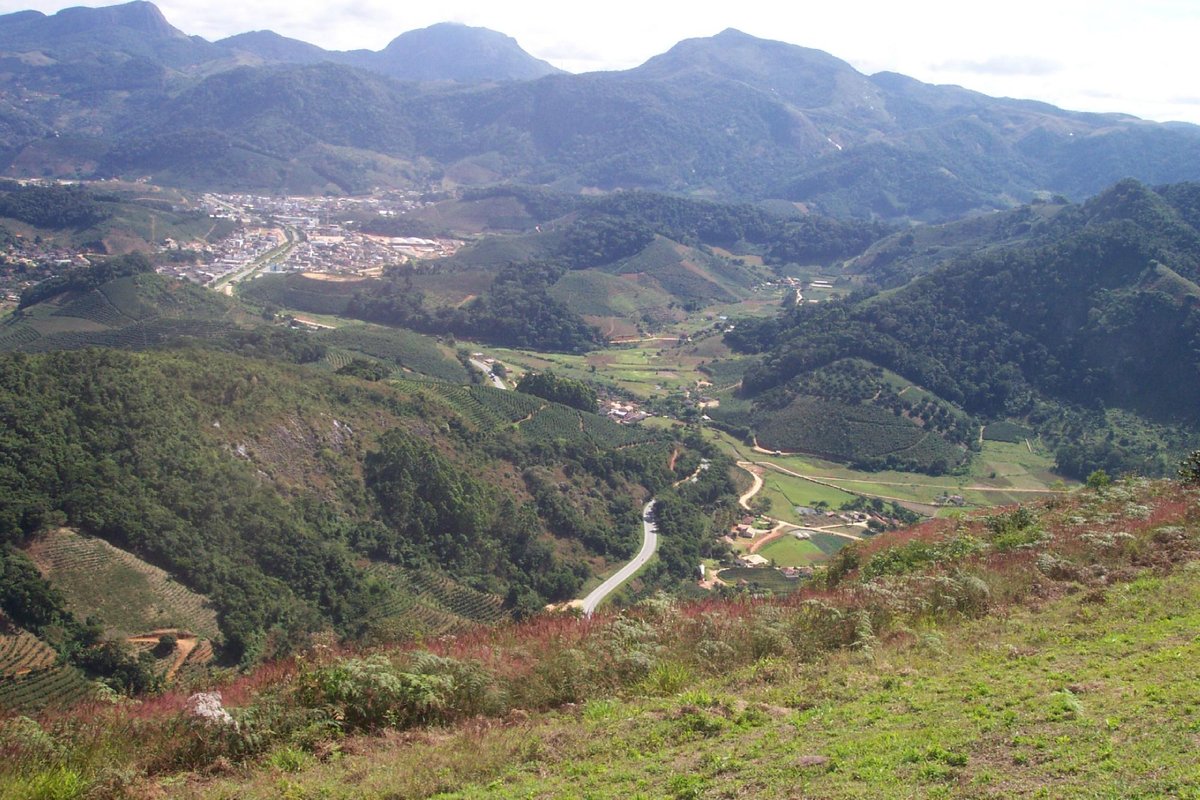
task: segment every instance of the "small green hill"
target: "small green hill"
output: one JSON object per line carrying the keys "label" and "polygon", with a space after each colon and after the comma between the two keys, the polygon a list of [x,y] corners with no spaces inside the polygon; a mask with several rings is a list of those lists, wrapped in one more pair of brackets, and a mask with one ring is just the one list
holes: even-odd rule
{"label": "small green hill", "polygon": [[143,349],[178,340],[223,338],[245,327],[250,315],[239,305],[220,295],[189,283],[148,273],[120,277],[93,287],[69,288],[14,313],[0,325],[0,351],[42,352],[92,347],[113,347],[127,349]]}
{"label": "small green hill", "polygon": [[138,250],[152,250],[168,238],[179,243],[215,241],[232,231],[233,221],[213,219],[180,192],[154,186],[117,183],[78,185],[27,183],[3,180],[0,184],[0,226],[29,240],[36,239],[66,248],[111,254],[122,254]]}
{"label": "small green hill", "polygon": [[696,306],[722,302],[730,302],[748,296],[748,290],[757,280],[753,272],[730,261],[661,237],[657,237],[638,253],[608,266],[605,270],[621,276],[647,276],[679,303]]}

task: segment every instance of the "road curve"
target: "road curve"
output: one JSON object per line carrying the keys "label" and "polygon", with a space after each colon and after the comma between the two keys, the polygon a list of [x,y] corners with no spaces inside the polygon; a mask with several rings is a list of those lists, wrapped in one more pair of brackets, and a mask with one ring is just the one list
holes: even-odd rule
{"label": "road curve", "polygon": [[483,373],[486,378],[490,381],[495,388],[506,390],[509,388],[501,378],[490,368],[485,363],[473,358],[467,359],[472,367]]}
{"label": "road curve", "polygon": [[614,591],[645,565],[656,552],[658,540],[657,528],[652,519],[652,509],[655,501],[651,499],[644,507],[642,513],[643,532],[644,536],[642,547],[634,558],[585,597],[582,601],[582,609],[585,616],[590,616],[599,605]]}

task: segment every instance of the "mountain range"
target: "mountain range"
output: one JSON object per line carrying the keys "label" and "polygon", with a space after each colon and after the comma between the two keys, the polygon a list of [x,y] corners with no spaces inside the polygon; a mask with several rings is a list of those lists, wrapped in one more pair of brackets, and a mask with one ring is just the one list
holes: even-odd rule
{"label": "mountain range", "polygon": [[239,188],[300,193],[354,193],[379,185],[447,187],[517,181],[569,190],[635,188],[749,200],[780,199],[828,213],[894,219],[945,219],[1060,193],[1079,200],[1126,176],[1153,184],[1200,178],[1200,127],[1182,123],[1158,124],[1125,115],[1069,112],[1035,101],[993,98],[958,87],[929,85],[895,73],[864,74],[827,53],[726,30],[712,37],[686,40],[634,70],[568,75],[525,53],[513,39],[486,29],[444,24],[402,34],[381,51],[329,51],[267,31],[240,34],[214,43],[182,33],[148,2],[97,9],[71,8],[49,17],[30,10],[0,17],[4,96],[0,103],[0,161],[10,176],[137,177],[192,188]]}

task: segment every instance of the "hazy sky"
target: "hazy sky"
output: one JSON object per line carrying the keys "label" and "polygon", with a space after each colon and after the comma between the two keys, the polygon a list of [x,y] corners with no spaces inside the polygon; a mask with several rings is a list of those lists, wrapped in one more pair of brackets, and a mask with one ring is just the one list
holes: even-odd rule
{"label": "hazy sky", "polygon": [[[712,35],[730,26],[757,36],[824,50],[847,61],[865,74],[888,69],[934,83],[954,83],[992,95],[1038,99],[1071,109],[1127,112],[1150,119],[1200,121],[1200,0],[1009,0],[984,4],[967,0],[827,0],[797,0],[664,3],[651,0],[607,0],[585,4],[558,0],[446,0],[424,3],[397,3],[386,0],[261,0],[251,3],[222,0],[160,0],[159,6],[176,28],[211,39],[266,28],[331,49],[381,48],[401,32],[446,20],[491,28],[513,36],[529,52],[571,72],[633,67],[685,38]],[[49,13],[73,3],[33,0],[0,0],[0,12],[34,7]]]}

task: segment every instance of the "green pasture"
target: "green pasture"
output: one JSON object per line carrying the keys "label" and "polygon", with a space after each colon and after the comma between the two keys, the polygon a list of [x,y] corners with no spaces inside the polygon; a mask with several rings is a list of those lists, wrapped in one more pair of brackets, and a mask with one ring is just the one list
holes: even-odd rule
{"label": "green pasture", "polygon": [[799,538],[791,534],[785,535],[767,544],[759,550],[758,554],[773,561],[778,567],[792,567],[809,566],[827,558],[826,554],[816,545],[806,539]]}

